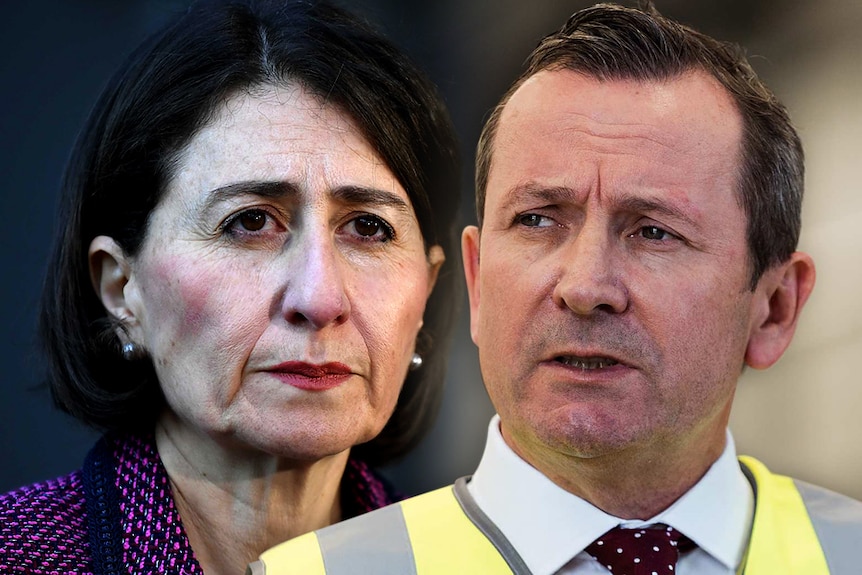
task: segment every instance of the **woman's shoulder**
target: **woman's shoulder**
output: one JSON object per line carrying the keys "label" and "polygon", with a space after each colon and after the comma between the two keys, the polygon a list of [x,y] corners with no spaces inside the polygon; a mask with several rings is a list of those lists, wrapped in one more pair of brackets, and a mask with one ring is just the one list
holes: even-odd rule
{"label": "woman's shoulder", "polygon": [[350,457],[342,479],[342,493],[341,497],[342,511],[345,519],[360,515],[391,504],[404,499],[404,495],[398,490],[381,474],[359,458]]}
{"label": "woman's shoulder", "polygon": [[68,475],[28,486],[0,495],[0,569],[8,567],[29,573],[84,572],[89,571],[89,547],[87,541],[86,506],[80,471]]}
{"label": "woman's shoulder", "polygon": [[16,527],[25,530],[36,524],[50,524],[59,527],[64,525],[84,527],[86,514],[84,494],[80,470],[61,477],[22,487],[10,492],[0,495],[0,515],[4,520],[0,525],[0,533],[6,535]]}

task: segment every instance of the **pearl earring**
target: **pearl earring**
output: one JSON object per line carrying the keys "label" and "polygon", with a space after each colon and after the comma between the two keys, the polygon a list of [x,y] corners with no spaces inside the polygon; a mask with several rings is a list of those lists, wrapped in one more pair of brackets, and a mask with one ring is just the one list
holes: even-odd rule
{"label": "pearl earring", "polygon": [[421,368],[423,363],[423,359],[420,354],[414,352],[410,362],[409,371],[415,371]]}
{"label": "pearl earring", "polygon": [[123,359],[127,361],[131,361],[135,359],[138,355],[138,348],[135,344],[131,342],[123,343],[122,349],[122,353]]}

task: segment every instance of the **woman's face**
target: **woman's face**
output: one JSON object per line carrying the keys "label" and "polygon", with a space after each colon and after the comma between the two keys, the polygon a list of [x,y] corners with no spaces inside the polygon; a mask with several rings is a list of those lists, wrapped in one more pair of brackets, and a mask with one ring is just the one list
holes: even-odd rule
{"label": "woman's face", "polygon": [[163,199],[152,214],[143,248],[131,262],[124,294],[131,317],[129,338],[150,354],[169,406],[169,417],[183,428],[238,446],[292,458],[309,459],[337,453],[376,436],[390,417],[409,366],[426,303],[443,257],[436,245],[427,255],[414,209],[404,189],[348,117],[298,86],[245,91],[227,100],[210,123],[196,134],[182,153]]}

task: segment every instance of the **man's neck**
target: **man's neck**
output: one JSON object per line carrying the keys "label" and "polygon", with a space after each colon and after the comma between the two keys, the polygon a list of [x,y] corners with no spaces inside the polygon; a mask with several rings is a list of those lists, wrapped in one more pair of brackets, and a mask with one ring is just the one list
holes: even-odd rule
{"label": "man's neck", "polygon": [[650,519],[669,507],[700,480],[724,450],[726,439],[724,426],[706,431],[686,440],[675,438],[665,441],[657,441],[650,445],[638,445],[590,457],[579,457],[548,449],[533,442],[524,448],[525,441],[513,438],[502,425],[502,437],[514,452],[560,487],[609,514],[622,519]]}

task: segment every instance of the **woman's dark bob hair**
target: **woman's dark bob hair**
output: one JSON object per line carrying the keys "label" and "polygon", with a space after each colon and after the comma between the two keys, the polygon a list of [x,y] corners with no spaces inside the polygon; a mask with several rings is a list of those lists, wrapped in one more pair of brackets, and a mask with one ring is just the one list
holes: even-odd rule
{"label": "woman's dark bob hair", "polygon": [[406,190],[415,210],[426,247],[439,244],[448,256],[427,306],[416,349],[425,359],[422,368],[408,374],[392,418],[378,438],[353,450],[370,464],[383,464],[404,454],[419,441],[430,426],[439,407],[447,352],[457,307],[457,276],[452,270],[457,258],[456,213],[459,203],[459,166],[456,139],[445,107],[432,84],[399,50],[366,24],[328,3],[304,0],[219,0],[198,2],[138,48],[104,90],[78,140],[65,174],[59,225],[42,298],[40,325],[53,399],[61,409],[100,430],[135,431],[150,429],[165,403],[150,359],[124,361],[117,332],[119,322],[108,315],[91,284],[88,262],[88,246],[97,235],[111,236],[130,257],[137,253],[146,234],[148,218],[164,192],[179,152],[211,118],[219,105],[238,91],[261,85],[299,84],[350,116]]}

